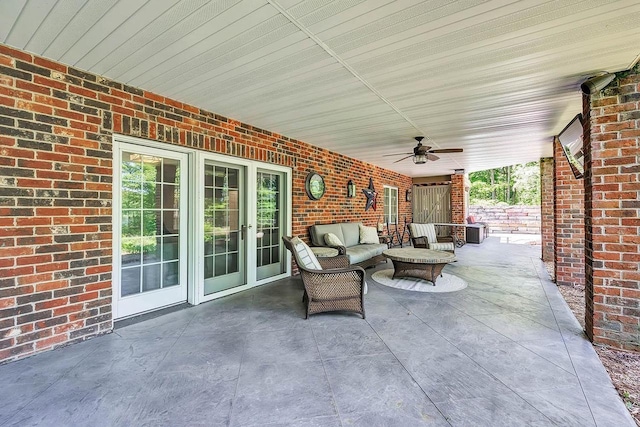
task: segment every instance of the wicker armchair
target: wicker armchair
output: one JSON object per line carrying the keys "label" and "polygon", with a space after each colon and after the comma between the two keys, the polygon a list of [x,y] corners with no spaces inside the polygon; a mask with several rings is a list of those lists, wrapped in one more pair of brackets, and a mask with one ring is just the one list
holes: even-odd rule
{"label": "wicker armchair", "polygon": [[446,236],[438,237],[435,229],[435,225],[431,223],[425,224],[410,223],[408,225],[410,236],[412,243],[415,248],[422,248],[445,251],[455,253],[455,243],[453,236]]}
{"label": "wicker armchair", "polygon": [[349,261],[346,255],[340,255],[335,257],[314,259],[318,264],[319,269],[310,264],[309,253],[313,254],[307,245],[299,239],[283,236],[283,240],[286,247],[291,253],[299,269],[304,286],[303,301],[307,306],[305,319],[312,314],[333,311],[349,311],[361,314],[363,319],[365,318],[364,300],[365,282],[365,272],[363,268],[349,265]]}

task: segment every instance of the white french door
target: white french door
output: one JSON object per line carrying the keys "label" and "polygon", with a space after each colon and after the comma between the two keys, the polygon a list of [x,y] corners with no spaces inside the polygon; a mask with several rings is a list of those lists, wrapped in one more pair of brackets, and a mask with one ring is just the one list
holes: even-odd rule
{"label": "white french door", "polygon": [[204,295],[209,295],[246,284],[246,241],[247,227],[246,222],[245,167],[221,162],[206,161],[204,165],[204,202],[203,211],[204,225],[203,229],[204,251]]}
{"label": "white french door", "polygon": [[284,233],[286,214],[285,174],[281,172],[259,168],[257,172],[256,185],[256,222],[257,226],[256,235],[256,269],[257,279],[262,280],[286,272],[286,264],[285,250],[282,239]]}
{"label": "white french door", "polygon": [[193,150],[189,148],[168,146],[127,136],[115,136],[114,140],[113,243],[113,308],[114,320],[185,302],[196,304],[286,277],[290,265],[281,237],[291,232],[291,174],[289,168]]}
{"label": "white french door", "polygon": [[123,143],[117,145],[114,162],[114,188],[120,188],[114,194],[114,242],[117,246],[113,254],[120,254],[114,261],[114,303],[114,317],[119,318],[187,301],[187,252],[188,198],[186,188],[188,177],[188,154]]}
{"label": "white french door", "polygon": [[290,169],[221,155],[201,153],[197,174],[202,184],[197,183],[198,215],[195,233],[198,237],[196,258],[197,290],[192,303],[196,304],[278,279],[286,276],[289,264],[281,237],[291,230],[291,209],[290,198],[291,178]]}

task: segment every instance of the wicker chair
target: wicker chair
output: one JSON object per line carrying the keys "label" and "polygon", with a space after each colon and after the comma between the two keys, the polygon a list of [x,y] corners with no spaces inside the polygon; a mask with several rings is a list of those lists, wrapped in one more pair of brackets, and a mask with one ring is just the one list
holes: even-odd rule
{"label": "wicker chair", "polygon": [[284,245],[291,252],[300,272],[304,286],[303,302],[307,305],[306,318],[315,313],[334,311],[348,311],[358,313],[365,319],[364,299],[365,283],[365,272],[363,268],[349,265],[349,261],[346,255],[341,255],[334,257],[313,259],[318,262],[321,269],[309,268],[309,253],[313,254],[305,243],[292,237],[283,236]]}
{"label": "wicker chair", "polygon": [[453,236],[446,236],[438,237],[435,229],[435,225],[431,223],[423,224],[410,223],[408,226],[412,243],[415,248],[422,248],[445,251],[455,253],[455,245]]}

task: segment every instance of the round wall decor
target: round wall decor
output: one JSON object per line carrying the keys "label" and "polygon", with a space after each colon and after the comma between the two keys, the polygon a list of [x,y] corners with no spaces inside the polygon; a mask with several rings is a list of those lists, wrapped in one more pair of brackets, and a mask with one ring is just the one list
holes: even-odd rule
{"label": "round wall decor", "polygon": [[307,176],[305,185],[305,189],[307,194],[310,199],[314,200],[318,200],[324,195],[325,191],[325,184],[322,176],[315,172],[310,172]]}

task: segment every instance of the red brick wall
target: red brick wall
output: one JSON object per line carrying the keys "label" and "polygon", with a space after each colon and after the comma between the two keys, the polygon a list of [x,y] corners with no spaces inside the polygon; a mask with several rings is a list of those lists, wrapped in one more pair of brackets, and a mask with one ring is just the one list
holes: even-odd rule
{"label": "red brick wall", "polygon": [[560,143],[556,140],[554,144],[554,199],[555,203],[554,216],[555,239],[554,243],[555,251],[555,261],[556,283],[562,285],[584,285],[584,179],[576,179],[564,154]]}
{"label": "red brick wall", "polygon": [[[56,63],[0,44],[0,361],[13,359],[63,344],[81,340],[112,329],[111,302],[112,210],[112,137],[114,133],[128,135],[286,166],[293,167],[293,233],[306,236],[308,226],[317,222],[362,221],[370,225],[376,224],[383,212],[383,184],[398,186],[400,196],[411,187],[411,178],[352,159],[173,100]],[[324,175],[327,192],[320,201],[310,201],[304,190],[305,175],[313,169]],[[367,186],[371,176],[379,193],[377,211],[364,211],[365,198],[360,189]],[[350,178],[358,185],[358,197],[346,199],[346,184]],[[401,197],[399,202],[400,218],[410,214],[410,204]]]}
{"label": "red brick wall", "polygon": [[553,158],[540,158],[540,165],[541,195],[541,259],[546,262],[552,262],[554,259],[554,202],[554,175]]}
{"label": "red brick wall", "polygon": [[587,163],[585,180],[586,190],[585,204],[587,221],[586,234],[586,270],[587,308],[586,312],[587,332],[594,342],[632,350],[640,350],[640,157],[640,65],[630,72],[621,73],[605,90],[584,99],[584,116],[590,118],[585,127],[585,152]]}
{"label": "red brick wall", "polygon": [[[451,222],[457,224],[466,224],[466,209],[465,204],[466,200],[465,195],[465,175],[452,174],[451,177]],[[465,227],[455,227],[454,232],[458,238],[465,239]]]}

